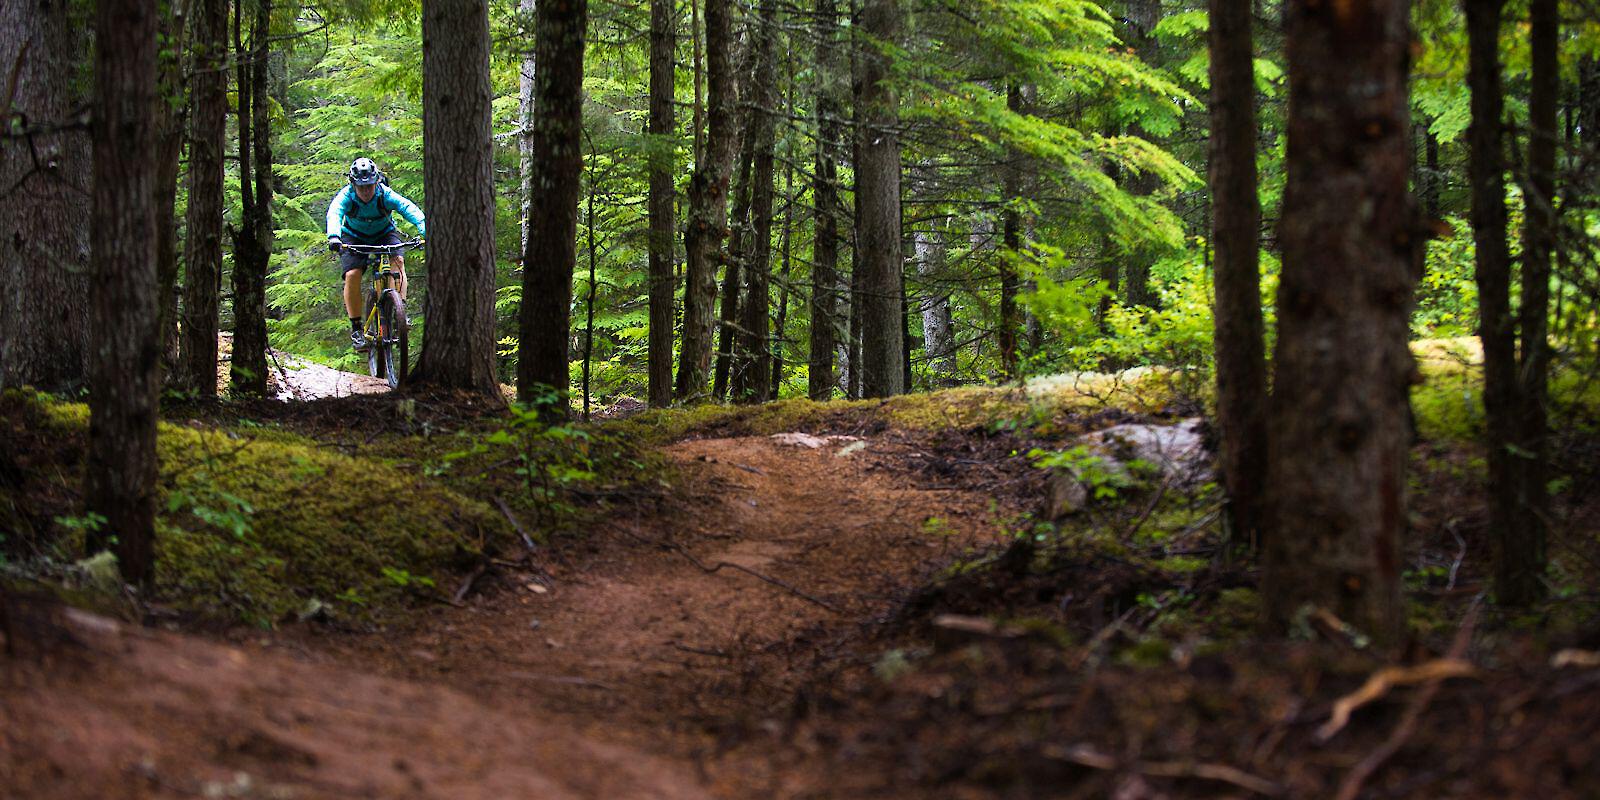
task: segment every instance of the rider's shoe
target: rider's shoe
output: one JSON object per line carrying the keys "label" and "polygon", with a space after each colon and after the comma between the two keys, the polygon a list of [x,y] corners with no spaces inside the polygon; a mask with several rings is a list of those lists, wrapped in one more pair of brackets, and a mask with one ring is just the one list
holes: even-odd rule
{"label": "rider's shoe", "polygon": [[356,351],[363,351],[368,349],[370,345],[363,332],[357,330],[351,332],[351,340],[352,348]]}

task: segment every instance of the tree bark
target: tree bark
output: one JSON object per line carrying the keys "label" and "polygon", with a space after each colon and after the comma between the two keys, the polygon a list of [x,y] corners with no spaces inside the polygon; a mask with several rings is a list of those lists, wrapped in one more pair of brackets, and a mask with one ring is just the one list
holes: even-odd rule
{"label": "tree bark", "polygon": [[891,57],[888,50],[897,42],[901,22],[897,0],[866,0],[861,15],[862,30],[871,41],[862,40],[856,113],[861,129],[860,158],[856,166],[858,218],[856,269],[862,273],[861,287],[862,345],[861,350],[862,394],[866,397],[884,397],[903,393],[903,330],[901,206],[901,174],[897,100],[889,83]]}
{"label": "tree bark", "polygon": [[836,344],[839,235],[838,224],[839,214],[837,163],[842,160],[841,91],[842,70],[837,41],[839,28],[836,0],[815,0],[816,50],[815,56],[817,137],[813,183],[814,211],[814,239],[810,308],[808,397],[821,401],[831,399],[837,380],[834,358]]}
{"label": "tree bark", "polygon": [[1530,0],[1530,47],[1531,53],[1528,162],[1520,311],[1520,400],[1518,441],[1521,479],[1517,481],[1520,536],[1510,544],[1496,575],[1496,597],[1503,605],[1527,606],[1545,597],[1547,492],[1548,428],[1547,389],[1550,356],[1548,340],[1551,263],[1557,237],[1556,184],[1556,159],[1559,131],[1557,114],[1560,86],[1558,55],[1560,12],[1558,0]]}
{"label": "tree bark", "polygon": [[674,207],[674,66],[677,26],[675,0],[651,0],[649,132],[651,136],[648,209],[649,223],[649,297],[648,386],[649,405],[658,409],[672,403],[672,366],[675,312],[674,237],[675,222]]}
{"label": "tree bark", "polygon": [[177,283],[177,224],[175,209],[181,158],[186,137],[187,114],[178,112],[188,104],[178,102],[185,94],[183,51],[189,50],[185,8],[182,3],[171,3],[162,18],[162,38],[172,43],[159,54],[158,91],[165,102],[158,102],[156,128],[158,171],[155,178],[155,194],[158,323],[161,339],[161,373],[164,379],[175,374],[179,367]]}
{"label": "tree bark", "polygon": [[1498,55],[1503,0],[1465,0],[1469,53],[1468,83],[1471,90],[1472,119],[1468,132],[1476,279],[1479,297],[1479,332],[1484,354],[1484,398],[1486,422],[1490,524],[1494,539],[1497,590],[1515,589],[1515,576],[1523,572],[1518,563],[1526,538],[1518,502],[1519,465],[1513,450],[1521,402],[1518,396],[1515,327],[1510,300],[1511,266],[1507,242],[1507,215],[1504,202],[1504,146],[1501,136],[1503,106]]}
{"label": "tree bark", "polygon": [[86,385],[89,367],[90,228],[80,222],[89,193],[90,139],[85,132],[87,99],[75,87],[79,55],[87,45],[84,21],[73,17],[74,4],[59,0],[0,3],[0,65],[16,81],[14,94],[4,102],[13,116],[0,124],[41,130],[23,138],[0,137],[0,189],[6,190],[6,213],[0,215],[0,328],[0,387],[31,385],[46,391],[72,392]]}
{"label": "tree bark", "polygon": [[1279,296],[1279,327],[1270,415],[1270,472],[1275,482],[1274,508],[1266,535],[1262,590],[1267,620],[1282,631],[1306,604],[1323,607],[1385,644],[1396,643],[1405,622],[1400,591],[1400,536],[1406,522],[1407,395],[1415,367],[1407,346],[1416,249],[1421,243],[1416,208],[1409,190],[1408,9],[1404,0],[1358,0],[1333,6],[1312,0],[1291,0],[1285,11],[1290,88],[1286,187],[1281,232],[1284,254]]}
{"label": "tree bark", "polygon": [[[203,398],[216,397],[218,378],[219,295],[223,250],[222,240],[224,209],[223,189],[227,99],[227,37],[228,5],[226,0],[199,0],[195,7],[194,72],[191,81],[189,179],[185,249],[185,279],[180,346],[179,387]],[[245,80],[240,82],[241,147],[248,146],[250,100]],[[241,38],[236,47],[241,79],[248,69],[249,55]]]}
{"label": "tree bark", "polygon": [[923,328],[924,350],[937,387],[953,386],[955,382],[956,358],[953,336],[953,320],[949,303],[949,294],[941,289],[938,283],[943,276],[946,264],[947,244],[945,238],[947,224],[941,220],[930,230],[920,230],[915,233],[914,249],[918,272],[927,288],[927,295],[919,302]]}
{"label": "tree bark", "polygon": [[712,386],[712,397],[720,401],[726,398],[733,353],[734,334],[739,315],[740,291],[751,239],[750,210],[755,138],[749,135],[754,126],[747,117],[741,126],[738,168],[733,186],[733,196],[729,229],[729,242],[721,287]]}
{"label": "tree bark", "polygon": [[[997,328],[997,342],[1000,354],[1001,379],[1012,380],[1019,376],[1018,331],[1021,326],[1020,312],[1016,301],[1019,283],[1014,261],[1021,252],[1021,218],[1018,206],[1020,202],[1022,171],[1019,153],[1011,152],[1004,167],[1002,225],[1003,247],[996,251],[996,260],[999,282],[999,316]],[[1023,112],[1021,86],[1012,83],[1007,90],[1007,106],[1009,111],[1019,114]]]}
{"label": "tree bark", "polygon": [[[536,61],[533,49],[524,51],[519,70],[519,130],[518,141],[521,190],[519,203],[521,213],[519,253],[526,254],[531,226],[531,204],[534,193],[535,152],[534,148],[535,90]],[[532,27],[537,8],[536,0],[518,0],[518,10],[524,25],[529,25],[524,38],[524,42],[535,42],[535,36]]]}
{"label": "tree bark", "polygon": [[1267,404],[1263,318],[1260,299],[1259,252],[1260,205],[1257,190],[1255,93],[1250,0],[1210,0],[1210,39],[1211,127],[1209,143],[1209,183],[1212,196],[1212,234],[1215,281],[1214,338],[1217,384],[1217,420],[1221,435],[1220,471],[1226,491],[1229,540],[1254,550],[1259,545],[1267,493]]}
{"label": "tree bark", "polygon": [[[784,216],[780,239],[781,262],[779,284],[779,293],[772,345],[771,372],[768,399],[777,399],[781,396],[785,367],[788,357],[786,352],[788,315],[791,299],[792,240],[794,225],[794,207],[796,200],[793,185],[794,148],[792,138],[786,149],[784,173]],[[794,67],[790,61],[788,108],[791,114],[794,108]],[[787,56],[792,58],[792,45]]]}
{"label": "tree bark", "polygon": [[269,96],[270,26],[273,0],[257,0],[251,63],[249,119],[240,118],[241,133],[248,124],[250,137],[241,136],[241,194],[253,197],[241,219],[241,226],[249,229],[248,235],[236,243],[233,275],[234,331],[232,357],[230,364],[230,388],[234,394],[246,396],[265,396],[267,392],[267,341],[265,288],[273,240],[273,182]]}
{"label": "tree bark", "polygon": [[[486,3],[481,0],[425,0],[423,11],[424,174],[431,211],[429,281],[426,305],[427,331],[413,383],[465,390],[499,400],[501,396],[496,371],[493,159],[491,133],[490,41]],[[527,354],[526,348],[519,355],[519,392]],[[565,335],[558,339],[565,376]],[[570,288],[559,300],[564,320]],[[525,337],[521,347],[531,346]]]}
{"label": "tree bark", "polygon": [[1580,140],[1584,146],[1591,151],[1600,152],[1600,58],[1593,56],[1586,56],[1579,60],[1578,74],[1577,126],[1582,133]]}
{"label": "tree bark", "polygon": [[716,291],[715,268],[726,233],[726,208],[729,174],[737,142],[735,111],[738,86],[732,66],[732,3],[728,0],[705,0],[707,81],[709,85],[708,132],[705,159],[697,163],[689,188],[690,216],[685,236],[686,275],[684,327],[676,390],[680,400],[703,400],[711,364],[712,314]]}
{"label": "tree bark", "polygon": [[583,160],[582,144],[583,58],[587,21],[587,0],[541,0],[536,15],[536,74],[538,118],[535,125],[535,184],[538,190],[531,204],[531,227],[525,263],[519,344],[518,397],[524,402],[534,402],[547,387],[555,389],[560,400],[555,404],[558,415],[565,413],[569,381],[568,349],[572,279],[576,256],[576,226]]}
{"label": "tree bark", "polygon": [[770,289],[775,141],[774,107],[777,103],[776,80],[776,55],[777,22],[775,0],[762,0],[755,33],[756,69],[750,99],[751,112],[749,137],[753,140],[753,166],[750,217],[749,261],[746,270],[746,292],[741,315],[731,389],[734,402],[753,403],[767,401],[771,360],[769,341]]}
{"label": "tree bark", "polygon": [[157,469],[156,437],[159,366],[155,199],[154,116],[157,97],[157,47],[158,15],[155,0],[102,0],[97,4],[93,139],[93,202],[89,222],[96,234],[93,245],[94,280],[90,292],[96,334],[89,385],[90,428],[85,480],[88,511],[104,518],[103,524],[87,536],[86,551],[91,554],[114,544],[122,576],[131,584],[148,587],[154,575],[154,530]]}

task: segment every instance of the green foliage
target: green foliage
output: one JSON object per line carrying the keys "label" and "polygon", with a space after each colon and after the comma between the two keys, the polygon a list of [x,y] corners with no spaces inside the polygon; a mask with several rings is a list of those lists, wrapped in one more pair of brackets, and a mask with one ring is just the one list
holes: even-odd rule
{"label": "green foliage", "polygon": [[1155,465],[1137,459],[1124,463],[1108,458],[1100,450],[1084,445],[1079,445],[1062,451],[1032,450],[1027,454],[1037,468],[1063,471],[1085,486],[1093,500],[1114,500],[1123,492],[1144,487]]}

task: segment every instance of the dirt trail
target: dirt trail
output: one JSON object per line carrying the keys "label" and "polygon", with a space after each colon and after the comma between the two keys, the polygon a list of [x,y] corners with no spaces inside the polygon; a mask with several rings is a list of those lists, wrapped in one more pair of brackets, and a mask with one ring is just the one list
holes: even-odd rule
{"label": "dirt trail", "polygon": [[174,635],[128,630],[80,636],[87,644],[42,661],[27,658],[0,675],[0,696],[15,699],[0,717],[0,785],[27,787],[19,797],[228,797],[627,798],[828,796],[829,780],[786,744],[786,728],[807,684],[845,671],[829,646],[890,609],[899,588],[939,556],[983,541],[985,500],[962,492],[909,490],[875,465],[886,441],[833,441],[815,449],[759,437],[684,442],[668,449],[684,478],[673,500],[612,519],[587,539],[590,551],[557,560],[547,587],[528,574],[497,577],[461,609],[439,608],[404,630],[369,636],[293,631],[236,649]]}

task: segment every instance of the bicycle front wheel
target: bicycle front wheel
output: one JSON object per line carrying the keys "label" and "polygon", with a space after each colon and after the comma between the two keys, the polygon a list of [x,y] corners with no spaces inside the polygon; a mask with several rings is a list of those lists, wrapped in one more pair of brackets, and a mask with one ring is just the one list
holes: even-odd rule
{"label": "bicycle front wheel", "polygon": [[[401,382],[405,356],[403,343],[405,339],[402,330],[404,323],[403,305],[394,291],[390,290],[384,292],[379,299],[378,321],[379,325],[379,338],[373,350],[373,354],[370,358],[374,359],[382,370],[382,374],[374,373],[378,377],[384,377],[391,389],[398,388]],[[396,345],[400,345],[401,353],[398,365],[395,356]]]}
{"label": "bicycle front wheel", "polygon": [[408,379],[409,371],[409,319],[407,315],[404,300],[396,293],[391,293],[396,344],[396,351],[391,372],[398,372],[398,383],[403,384]]}
{"label": "bicycle front wheel", "polygon": [[370,376],[378,378],[387,378],[388,359],[385,352],[386,347],[383,343],[381,307],[379,314],[373,314],[374,307],[380,305],[380,297],[369,292],[364,319],[373,320],[374,324],[364,330],[367,341],[365,353]]}

